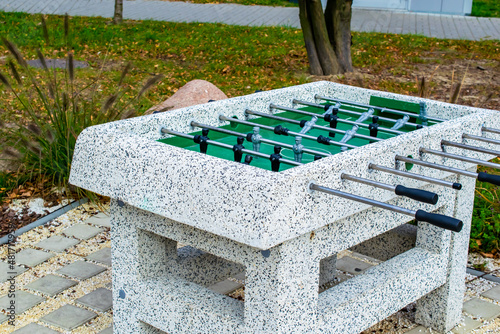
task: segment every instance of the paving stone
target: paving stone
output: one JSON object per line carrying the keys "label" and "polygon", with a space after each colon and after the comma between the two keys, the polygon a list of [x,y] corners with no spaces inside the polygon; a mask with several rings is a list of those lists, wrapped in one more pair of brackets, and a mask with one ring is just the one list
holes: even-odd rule
{"label": "paving stone", "polygon": [[452,329],[452,333],[457,334],[466,334],[479,327],[483,324],[481,321],[478,321],[473,319],[469,317],[464,317],[463,322],[459,325]]}
{"label": "paving stone", "polygon": [[60,277],[55,275],[50,274],[37,280],[25,286],[27,288],[32,290],[37,291],[50,296],[53,296],[79,283],[78,282],[68,279]]}
{"label": "paving stone", "polygon": [[17,315],[19,315],[25,311],[35,306],[45,300],[45,298],[40,296],[35,295],[21,290],[15,290],[15,298],[9,298],[8,294],[0,298],[0,310],[6,310],[11,304],[11,300],[15,300],[15,310]]}
{"label": "paving stone", "polygon": [[[48,68],[66,69],[67,64],[67,60],[65,59],[46,59],[46,64]],[[34,59],[36,60],[29,60],[27,61],[28,65],[29,65],[36,68],[43,68],[44,65],[43,65],[39,59]],[[88,63],[80,61],[74,60],[74,68],[85,68],[89,66]]]}
{"label": "paving stone", "polygon": [[485,274],[487,275],[482,276],[482,278],[493,282],[500,283],[500,277],[495,276],[490,274]]}
{"label": "paving stone", "polygon": [[7,320],[8,318],[6,315],[2,314],[0,314],[0,324],[1,324]]}
{"label": "paving stone", "polygon": [[62,252],[67,249],[74,246],[79,243],[79,240],[68,238],[58,235],[56,235],[41,241],[34,246],[38,246],[37,247],[56,252]]}
{"label": "paving stone", "polygon": [[228,294],[238,289],[243,286],[241,284],[230,280],[224,280],[226,281],[219,282],[208,287],[208,289],[221,294]]}
{"label": "paving stone", "polygon": [[106,268],[98,265],[83,261],[77,261],[70,264],[58,270],[57,273],[82,280],[84,280],[96,275],[106,270]]}
{"label": "paving stone", "polygon": [[371,267],[372,267],[372,265],[368,263],[352,258],[348,256],[345,256],[339,259],[338,258],[336,265],[338,270],[339,270],[350,273],[350,274],[357,275],[361,273],[365,270]]}
{"label": "paving stone", "polygon": [[16,261],[17,263],[25,265],[29,267],[33,267],[45,261],[54,256],[53,254],[46,252],[30,248],[27,248],[23,250],[16,254]]}
{"label": "paving stone", "polygon": [[26,271],[27,269],[16,265],[12,266],[5,262],[0,262],[0,283],[6,282],[9,278],[17,276]]}
{"label": "paving stone", "polygon": [[421,326],[417,326],[419,327],[413,328],[413,329],[409,331],[404,333],[405,334],[430,334],[431,332],[428,328]]}
{"label": "paving stone", "polygon": [[50,325],[62,328],[66,330],[71,330],[84,324],[97,316],[97,314],[88,310],[71,305],[64,305],[64,306],[56,310],[41,318],[40,320]]}
{"label": "paving stone", "polygon": [[76,302],[77,302],[94,310],[102,312],[106,312],[112,308],[112,293],[110,290],[103,288],[99,288],[82,297],[77,299]]}
{"label": "paving stone", "polygon": [[87,223],[98,226],[109,227],[110,229],[111,225],[110,220],[110,216],[103,213],[97,213],[99,214],[93,216],[85,221],[85,223]]}
{"label": "paving stone", "polygon": [[463,310],[474,317],[478,317],[483,319],[488,320],[492,319],[500,315],[500,306],[477,298],[473,298],[463,304]]}
{"label": "paving stone", "polygon": [[35,323],[31,323],[11,333],[16,334],[56,334],[60,332],[58,332],[46,327],[40,325]]}
{"label": "paving stone", "polygon": [[106,265],[111,266],[111,249],[110,247],[106,247],[87,256],[86,259],[101,263]]}
{"label": "paving stone", "polygon": [[498,285],[482,293],[481,295],[488,298],[500,301],[500,285]]}
{"label": "paving stone", "polygon": [[113,334],[113,327],[111,326],[107,328],[98,333],[99,334]]}
{"label": "paving stone", "polygon": [[71,236],[81,240],[86,240],[91,238],[103,231],[101,228],[94,227],[86,224],[76,224],[64,230],[63,233],[67,236]]}

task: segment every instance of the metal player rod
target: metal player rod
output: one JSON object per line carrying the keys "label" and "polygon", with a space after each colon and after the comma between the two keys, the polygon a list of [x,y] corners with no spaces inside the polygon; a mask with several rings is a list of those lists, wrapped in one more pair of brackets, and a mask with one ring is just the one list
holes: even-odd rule
{"label": "metal player rod", "polygon": [[[238,137],[247,137],[247,134],[229,130],[215,127],[208,125],[196,122],[197,121],[191,121],[190,125],[193,127],[205,128],[209,130],[226,134]],[[288,144],[263,138],[262,137],[261,142],[266,143],[272,145],[279,145],[289,149],[293,149],[293,145]],[[325,157],[332,155],[329,153],[313,150],[307,148],[303,148],[303,152],[306,153],[323,156]]]}
{"label": "metal player rod", "polygon": [[[258,112],[246,109],[244,113],[254,115],[271,119],[278,120],[286,122],[293,124],[301,125],[301,121],[287,118],[274,115],[265,113]],[[342,134],[346,134],[346,131],[333,128],[314,124],[311,128]],[[353,136],[358,138],[365,139],[371,141],[380,141],[384,139],[360,134],[355,133]],[[320,115],[314,115],[317,117]]]}
{"label": "metal player rod", "polygon": [[[296,99],[292,99],[292,103],[296,104],[300,104],[314,107],[318,108],[325,109],[325,105],[318,104],[300,100]],[[379,117],[379,119],[385,121],[393,123],[397,123],[399,121],[394,119],[375,115],[368,116],[372,118],[375,117]],[[358,116],[363,115],[361,114],[363,113],[339,108],[339,111],[343,113],[350,114]],[[410,122],[406,122],[405,125],[408,125],[416,128],[421,126],[422,125]],[[405,132],[401,132],[399,133],[403,133]]]}
{"label": "metal player rod", "polygon": [[[414,113],[388,108],[370,105],[342,99],[337,99],[323,96],[316,94],[314,99],[319,99],[334,102],[338,102],[344,104],[349,105],[366,108],[372,108],[378,110],[382,112],[388,112],[393,114],[404,115],[408,115],[419,119],[419,115]],[[438,117],[426,116],[426,119],[431,121],[438,122],[445,122],[446,120]]]}
{"label": "metal player rod", "polygon": [[[323,119],[326,117],[323,115],[314,113],[297,109],[280,106],[271,103],[268,108],[292,112],[295,113],[311,116],[315,116]],[[369,128],[369,125],[364,123],[347,120],[339,118],[336,122],[361,126],[359,127]],[[397,135],[405,133],[404,132],[397,130],[381,127],[379,127],[378,130],[384,132],[385,132]]]}
{"label": "metal player rod", "polygon": [[442,186],[449,187],[458,190],[462,189],[462,184],[447,181],[422,175],[396,169],[391,168],[370,163],[368,167],[370,169],[376,170],[396,175],[413,179],[430,183],[436,184]]}
{"label": "metal player rod", "polygon": [[498,129],[487,127],[482,127],[482,131],[485,132],[495,133],[496,134],[500,134],[500,129]]}
{"label": "metal player rod", "polygon": [[[253,123],[249,121],[240,120],[235,118],[227,117],[223,115],[219,115],[219,119],[223,121],[229,121],[227,122],[237,123],[253,127],[257,126],[263,129],[275,132],[275,128],[271,126],[268,126],[256,123]],[[325,140],[325,142],[320,142],[329,145],[333,145],[342,147],[343,146],[351,148],[357,148],[357,146],[345,143],[342,143],[334,141],[329,138],[323,137]],[[287,131],[287,135],[293,136],[297,136],[318,142],[319,142],[319,137],[316,137],[291,131]]]}
{"label": "metal player rod", "polygon": [[500,151],[487,149],[485,148],[478,147],[465,144],[453,142],[445,140],[441,140],[441,145],[448,146],[450,146],[464,149],[478,152],[488,154],[495,155],[499,157],[500,157]]}
{"label": "metal player rod", "polygon": [[463,134],[462,137],[466,139],[470,139],[484,142],[492,144],[495,144],[500,145],[500,140],[493,139],[480,136],[471,135],[467,134]]}
{"label": "metal player rod", "polygon": [[433,225],[457,232],[460,232],[463,226],[463,222],[455,218],[437,214],[429,213],[422,210],[412,210],[363,197],[343,192],[333,189],[321,186],[314,183],[309,184],[310,189],[347,199],[388,210],[413,217],[417,220],[427,222]]}
{"label": "metal player rod", "polygon": [[426,167],[444,171],[461,175],[468,177],[475,178],[482,182],[486,182],[497,185],[500,185],[500,175],[494,175],[483,172],[478,173],[456,168],[420,160],[402,156],[396,155],[395,159],[399,161],[407,162],[413,164],[420,165]]}
{"label": "metal player rod", "polygon": [[393,192],[397,195],[406,197],[422,202],[430,204],[436,204],[439,198],[437,194],[431,192],[418,189],[410,188],[405,187],[401,185],[392,185],[376,181],[354,176],[348,174],[342,173],[341,175],[341,179],[349,180],[355,182],[379,188]]}
{"label": "metal player rod", "polygon": [[[161,132],[165,134],[169,134],[184,138],[193,140],[195,136],[175,131],[162,127]],[[262,153],[247,149],[242,149],[242,152],[247,154],[257,156],[264,158],[270,159],[270,155]],[[211,145],[220,147],[232,150],[233,146],[228,144],[220,143],[216,141],[211,140],[207,140],[207,143]],[[282,158],[279,162],[295,166],[299,166],[304,164],[290,160]]]}
{"label": "metal player rod", "polygon": [[458,155],[453,154],[445,152],[435,150],[424,148],[420,148],[420,152],[425,153],[441,156],[443,157],[452,159],[471,163],[479,165],[496,169],[500,169],[500,164],[490,162]]}

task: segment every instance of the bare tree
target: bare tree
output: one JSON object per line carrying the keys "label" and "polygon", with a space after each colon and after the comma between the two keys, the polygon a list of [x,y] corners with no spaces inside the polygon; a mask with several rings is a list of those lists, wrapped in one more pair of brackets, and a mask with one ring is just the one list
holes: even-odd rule
{"label": "bare tree", "polygon": [[113,23],[116,24],[121,24],[123,20],[123,0],[115,0],[115,10],[113,19]]}
{"label": "bare tree", "polygon": [[352,0],[328,0],[326,8],[324,12],[322,7],[321,0],[299,0],[299,11],[300,20],[309,61],[311,74],[318,75],[326,75],[339,74],[352,71],[351,48],[351,30]]}

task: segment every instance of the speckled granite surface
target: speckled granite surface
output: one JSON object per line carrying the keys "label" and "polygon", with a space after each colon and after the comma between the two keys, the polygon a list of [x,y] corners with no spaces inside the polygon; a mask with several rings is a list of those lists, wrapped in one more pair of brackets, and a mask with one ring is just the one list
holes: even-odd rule
{"label": "speckled granite surface", "polygon": [[[441,150],[440,141],[444,139],[462,142],[461,133],[480,135],[482,125],[500,128],[497,112],[428,101],[428,114],[452,120],[277,173],[208,156],[156,142],[161,136],[159,128],[164,125],[176,131],[189,132],[189,121],[193,119],[212,125],[222,125],[217,115],[244,117],[245,107],[265,112],[270,102],[291,106],[292,97],[314,102],[314,93],[367,103],[371,94],[415,102],[420,99],[323,82],[312,84],[256,94],[90,128],[80,135],[75,152],[70,183],[112,197],[112,235],[114,322],[117,333],[155,333],[159,330],[172,333],[357,333],[390,315],[400,307],[420,299],[418,317],[420,322],[441,331],[448,330],[458,322],[463,295],[466,257],[474,181],[449,173],[414,167],[413,172],[465,184],[460,192],[366,169],[369,162],[394,167],[396,154],[418,158],[420,146]],[[318,294],[318,284],[335,273],[335,262],[324,259],[409,221],[411,217],[307,190],[310,182],[413,209],[415,202],[372,187],[341,181],[339,176],[342,171],[365,178],[437,192],[440,196],[439,205],[419,204],[418,208],[460,218],[465,222],[464,232],[456,234],[419,222],[417,247],[325,292]],[[246,273],[245,303],[206,290],[206,284],[244,268]],[[175,246],[177,242],[214,255],[190,260],[187,255],[181,260]],[[428,155],[423,159],[473,171],[477,166]],[[489,160],[492,156],[476,153],[467,155]],[[195,279],[200,271],[207,278]]]}

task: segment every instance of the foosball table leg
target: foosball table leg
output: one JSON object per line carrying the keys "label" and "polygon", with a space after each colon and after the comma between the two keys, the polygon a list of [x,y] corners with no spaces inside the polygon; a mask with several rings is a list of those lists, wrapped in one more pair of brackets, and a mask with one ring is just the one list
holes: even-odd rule
{"label": "foosball table leg", "polygon": [[[448,245],[443,245],[443,250],[449,249],[446,283],[442,286],[423,297],[417,303],[416,321],[424,326],[432,328],[441,332],[448,332],[461,321],[463,298],[465,290],[465,279],[468,248],[474,196],[475,179],[467,177],[459,176],[457,182],[462,183],[463,189],[460,196],[456,196],[454,205],[450,205],[450,209],[455,212],[449,212],[452,216],[461,218],[464,222],[463,229],[460,233],[451,233],[451,237]],[[428,247],[430,232],[426,227],[422,228],[419,227],[417,238],[417,247]]]}
{"label": "foosball table leg", "polygon": [[336,276],[337,272],[336,268],[337,258],[337,254],[333,254],[335,255],[322,259],[320,262],[320,272],[319,285],[321,286],[327,283],[333,281]]}

